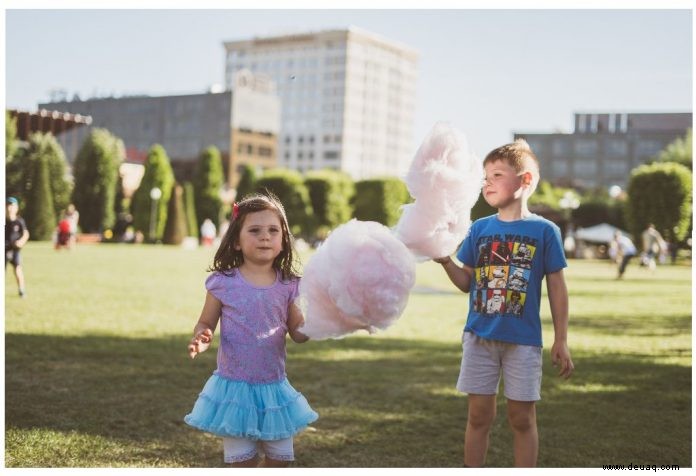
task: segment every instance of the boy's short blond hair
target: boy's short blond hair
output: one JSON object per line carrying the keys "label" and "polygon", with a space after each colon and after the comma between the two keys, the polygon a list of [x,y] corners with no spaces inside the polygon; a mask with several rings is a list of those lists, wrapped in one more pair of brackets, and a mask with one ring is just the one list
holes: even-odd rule
{"label": "boy's short blond hair", "polygon": [[518,174],[526,172],[530,172],[532,176],[532,181],[527,195],[531,195],[536,188],[540,179],[540,173],[539,162],[528,143],[523,139],[519,138],[512,143],[506,144],[495,149],[488,153],[484,160],[483,165],[489,164],[501,160],[513,167]]}

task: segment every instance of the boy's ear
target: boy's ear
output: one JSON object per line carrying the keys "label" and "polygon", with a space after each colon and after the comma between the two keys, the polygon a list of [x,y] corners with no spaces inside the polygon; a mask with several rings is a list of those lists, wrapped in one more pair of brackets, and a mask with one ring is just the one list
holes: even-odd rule
{"label": "boy's ear", "polygon": [[532,176],[531,172],[525,172],[522,174],[523,184],[530,186],[532,182]]}

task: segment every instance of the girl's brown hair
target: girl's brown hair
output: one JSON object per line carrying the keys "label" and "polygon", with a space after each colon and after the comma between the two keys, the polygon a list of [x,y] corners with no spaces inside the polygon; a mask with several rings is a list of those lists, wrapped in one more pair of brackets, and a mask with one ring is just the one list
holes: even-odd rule
{"label": "girl's brown hair", "polygon": [[242,201],[237,203],[237,212],[230,217],[230,224],[215,255],[213,264],[207,271],[217,271],[227,275],[233,274],[235,269],[245,262],[241,250],[234,249],[239,241],[240,233],[247,214],[268,210],[275,212],[281,224],[282,234],[282,250],[273,263],[273,268],[281,272],[283,281],[287,281],[293,278],[299,277],[295,255],[292,244],[292,235],[289,228],[284,208],[279,199],[267,190],[264,194],[257,194],[245,197]]}

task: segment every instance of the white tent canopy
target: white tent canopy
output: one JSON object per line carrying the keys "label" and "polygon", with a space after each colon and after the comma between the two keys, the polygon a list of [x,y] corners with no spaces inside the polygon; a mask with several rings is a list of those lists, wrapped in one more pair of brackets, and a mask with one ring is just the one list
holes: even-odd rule
{"label": "white tent canopy", "polygon": [[609,243],[613,240],[614,232],[618,230],[630,238],[632,236],[623,230],[606,223],[602,223],[588,228],[578,228],[575,232],[575,237],[577,240],[581,240],[598,243]]}

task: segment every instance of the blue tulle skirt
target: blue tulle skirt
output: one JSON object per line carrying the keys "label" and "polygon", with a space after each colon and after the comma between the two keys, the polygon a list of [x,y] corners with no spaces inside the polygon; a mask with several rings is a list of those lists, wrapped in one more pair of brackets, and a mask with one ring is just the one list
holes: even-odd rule
{"label": "blue tulle skirt", "polygon": [[245,438],[256,440],[278,440],[293,436],[318,418],[318,414],[310,407],[304,396],[294,389],[286,379],[274,383],[254,384],[241,381],[232,380],[213,374],[206,383],[191,412],[183,418],[186,423],[200,430],[218,435]]}

